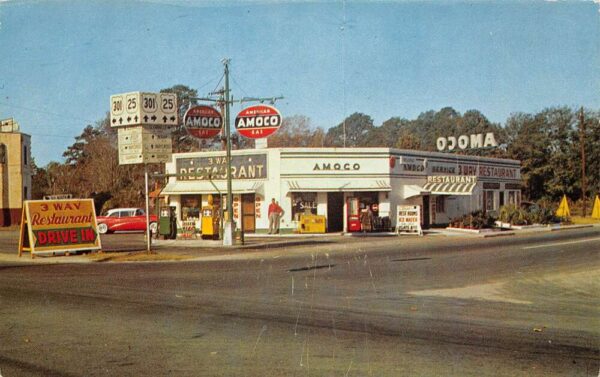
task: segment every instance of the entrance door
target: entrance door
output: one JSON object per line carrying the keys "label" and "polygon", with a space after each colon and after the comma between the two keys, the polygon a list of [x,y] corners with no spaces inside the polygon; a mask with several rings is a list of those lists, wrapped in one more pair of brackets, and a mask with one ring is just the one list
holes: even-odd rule
{"label": "entrance door", "polygon": [[255,194],[242,194],[242,217],[244,233],[255,233]]}
{"label": "entrance door", "polygon": [[425,195],[424,197],[423,195],[423,207],[422,211],[423,219],[422,218],[423,225],[423,229],[428,229],[430,226],[430,197],[429,195]]}
{"label": "entrance door", "polygon": [[327,232],[343,232],[343,223],[344,201],[344,194],[341,192],[332,192],[327,194]]}

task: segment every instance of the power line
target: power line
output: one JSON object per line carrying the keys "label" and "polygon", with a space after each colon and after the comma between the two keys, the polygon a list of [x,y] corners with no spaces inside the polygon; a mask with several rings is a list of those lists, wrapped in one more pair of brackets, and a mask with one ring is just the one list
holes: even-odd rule
{"label": "power line", "polygon": [[93,123],[97,121],[92,121],[88,119],[85,119],[72,116],[69,115],[64,113],[57,113],[45,110],[41,110],[34,108],[6,103],[7,102],[0,102],[0,106],[1,105],[11,108],[15,108],[27,110],[33,112],[51,115],[60,117],[65,118],[69,118],[75,120],[82,121],[88,123]]}
{"label": "power line", "polygon": [[238,83],[233,75],[230,75],[230,77],[231,77],[233,81],[244,94],[246,97],[250,97],[249,96],[246,91],[242,88],[242,86]]}

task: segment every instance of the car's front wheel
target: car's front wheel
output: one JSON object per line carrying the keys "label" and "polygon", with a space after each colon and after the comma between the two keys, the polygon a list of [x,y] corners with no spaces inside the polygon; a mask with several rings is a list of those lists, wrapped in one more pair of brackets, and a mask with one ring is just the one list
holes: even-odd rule
{"label": "car's front wheel", "polygon": [[102,223],[101,223],[97,225],[97,227],[98,233],[102,234],[106,234],[108,231],[108,226],[106,224]]}

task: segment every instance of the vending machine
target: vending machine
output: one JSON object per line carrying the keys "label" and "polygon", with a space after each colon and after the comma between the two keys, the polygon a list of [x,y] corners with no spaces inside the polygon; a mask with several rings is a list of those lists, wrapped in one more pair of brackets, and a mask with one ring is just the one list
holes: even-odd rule
{"label": "vending machine", "polygon": [[359,198],[354,198],[352,197],[347,199],[347,209],[348,213],[347,217],[348,231],[351,232],[360,232],[362,228],[360,220],[360,205]]}

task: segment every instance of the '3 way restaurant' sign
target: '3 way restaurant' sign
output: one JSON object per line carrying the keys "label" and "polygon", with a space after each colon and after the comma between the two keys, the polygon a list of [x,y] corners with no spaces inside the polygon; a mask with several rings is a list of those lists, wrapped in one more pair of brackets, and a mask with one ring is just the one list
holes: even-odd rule
{"label": "'3 way restaurant' sign", "polygon": [[[176,167],[178,174],[177,179],[181,181],[194,180],[223,180],[227,179],[227,164],[225,156],[213,156],[209,157],[179,158],[176,162]],[[266,154],[253,154],[251,155],[236,155],[231,157],[231,173],[232,179],[267,179],[267,158]]]}

